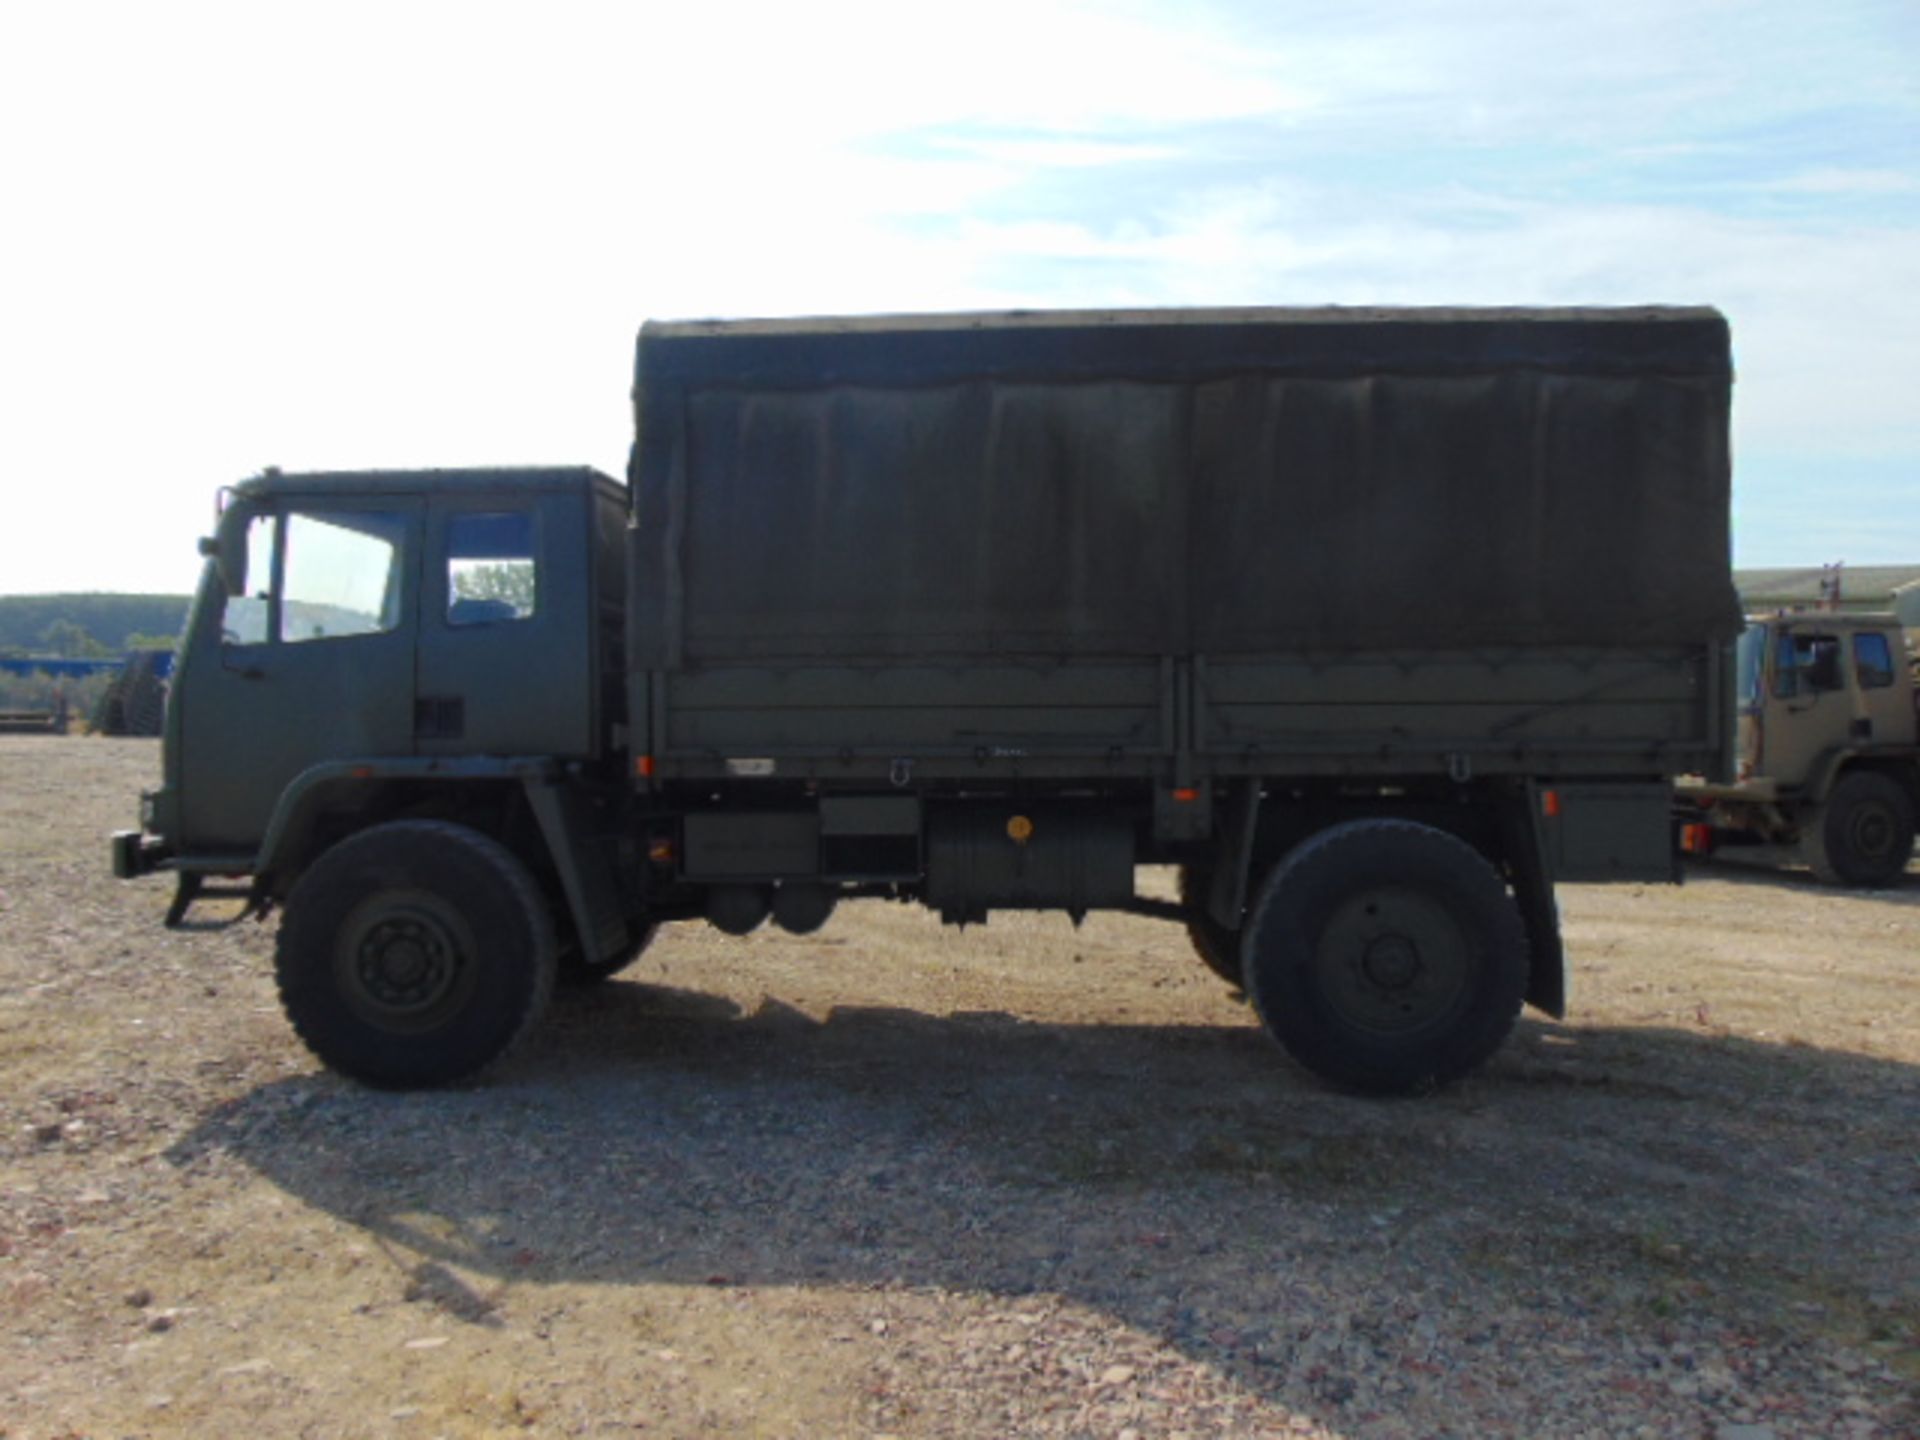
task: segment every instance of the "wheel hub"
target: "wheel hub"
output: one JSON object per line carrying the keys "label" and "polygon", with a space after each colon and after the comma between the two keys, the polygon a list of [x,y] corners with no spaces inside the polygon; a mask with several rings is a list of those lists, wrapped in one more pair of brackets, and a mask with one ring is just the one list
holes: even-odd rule
{"label": "wheel hub", "polygon": [[1415,982],[1420,974],[1422,964],[1419,952],[1413,942],[1403,935],[1388,934],[1369,943],[1361,960],[1361,968],[1367,979],[1384,989],[1403,989]]}
{"label": "wheel hub", "polygon": [[1409,889],[1383,886],[1352,897],[1336,909],[1321,932],[1314,956],[1323,997],[1344,1022],[1360,1030],[1382,1035],[1406,1034],[1446,1019],[1470,987],[1475,962],[1468,937],[1448,907],[1432,896]]}
{"label": "wheel hub", "polygon": [[346,957],[348,977],[360,1008],[390,1022],[426,1015],[445,1002],[458,984],[464,962],[460,945],[439,917],[422,910],[403,909],[380,914],[363,927]]}
{"label": "wheel hub", "polygon": [[1877,805],[1862,805],[1856,809],[1851,826],[1851,839],[1854,850],[1863,856],[1877,858],[1889,853],[1893,846],[1896,827],[1892,817],[1885,808]]}

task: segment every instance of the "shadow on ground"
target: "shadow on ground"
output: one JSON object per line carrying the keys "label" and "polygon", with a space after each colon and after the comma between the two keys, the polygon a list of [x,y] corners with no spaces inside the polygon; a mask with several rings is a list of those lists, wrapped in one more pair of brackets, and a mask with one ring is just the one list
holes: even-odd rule
{"label": "shadow on ground", "polygon": [[1484,1076],[1440,1095],[1385,1104],[1329,1093],[1286,1065],[1256,1028],[1038,1024],[1000,1015],[841,1008],[821,1021],[770,1000],[751,1012],[691,991],[619,983],[564,1001],[534,1046],[490,1083],[465,1090],[389,1096],[316,1074],[266,1085],[215,1111],[168,1154],[182,1168],[226,1150],[290,1193],[418,1257],[412,1284],[483,1323],[491,1304],[474,1287],[561,1281],[761,1286],[898,1286],[1010,1296],[1052,1292],[1116,1317],[1295,1409],[1342,1424],[1341,1366],[1435,1362],[1420,1316],[1539,1327],[1544,1337],[1583,1327],[1625,1347],[1656,1340],[1677,1305],[1751,1335],[1799,1324],[1828,1337],[1875,1324],[1911,1344],[1917,1292],[1911,1246],[1892,1254],[1875,1238],[1903,1232],[1920,1198],[1913,1151],[1920,1071],[1867,1058],[1669,1030],[1564,1028],[1528,1021]]}

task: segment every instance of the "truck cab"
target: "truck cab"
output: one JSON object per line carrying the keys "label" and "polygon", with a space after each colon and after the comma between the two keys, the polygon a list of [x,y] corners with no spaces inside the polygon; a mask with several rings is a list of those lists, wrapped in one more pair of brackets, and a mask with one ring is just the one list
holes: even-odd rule
{"label": "truck cab", "polygon": [[1813,612],[1751,617],[1738,643],[1736,665],[1736,772],[1732,784],[1713,784],[1692,776],[1679,781],[1685,847],[1696,854],[1765,845],[1769,856],[1797,856],[1829,884],[1885,885],[1904,872],[1912,851],[1916,808],[1920,808],[1920,735],[1913,667],[1905,634],[1895,615],[1879,613]]}
{"label": "truck cab", "polygon": [[418,809],[439,775],[510,766],[521,756],[552,764],[594,764],[605,758],[621,710],[624,486],[584,468],[302,474],[266,473],[223,491],[216,533],[201,546],[209,559],[187,625],[164,730],[163,787],[143,800],[145,838],[124,845],[121,869],[179,871],[187,901],[206,875],[250,876],[270,894],[283,889],[349,798],[359,825],[369,804]]}

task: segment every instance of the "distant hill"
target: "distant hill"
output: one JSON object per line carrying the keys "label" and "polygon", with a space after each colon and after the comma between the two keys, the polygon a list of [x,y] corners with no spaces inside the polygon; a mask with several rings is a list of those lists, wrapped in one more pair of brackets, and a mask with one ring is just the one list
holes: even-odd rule
{"label": "distant hill", "polygon": [[176,637],[182,631],[190,597],[183,595],[59,594],[26,596],[0,596],[0,651],[44,653],[48,628],[63,621],[82,629],[99,647],[116,654],[124,650],[129,636]]}

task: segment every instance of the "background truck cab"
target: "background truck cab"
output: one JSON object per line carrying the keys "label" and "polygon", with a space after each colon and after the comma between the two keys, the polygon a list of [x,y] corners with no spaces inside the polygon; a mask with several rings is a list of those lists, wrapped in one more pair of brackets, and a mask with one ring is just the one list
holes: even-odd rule
{"label": "background truck cab", "polygon": [[1751,618],[1737,646],[1736,774],[1731,784],[1684,777],[1679,783],[1684,845],[1692,854],[1741,853],[1760,860],[1802,859],[1823,881],[1860,886],[1889,884],[1906,870],[1913,849],[1916,808],[1920,808],[1920,717],[1907,637],[1893,614],[1833,611]]}

